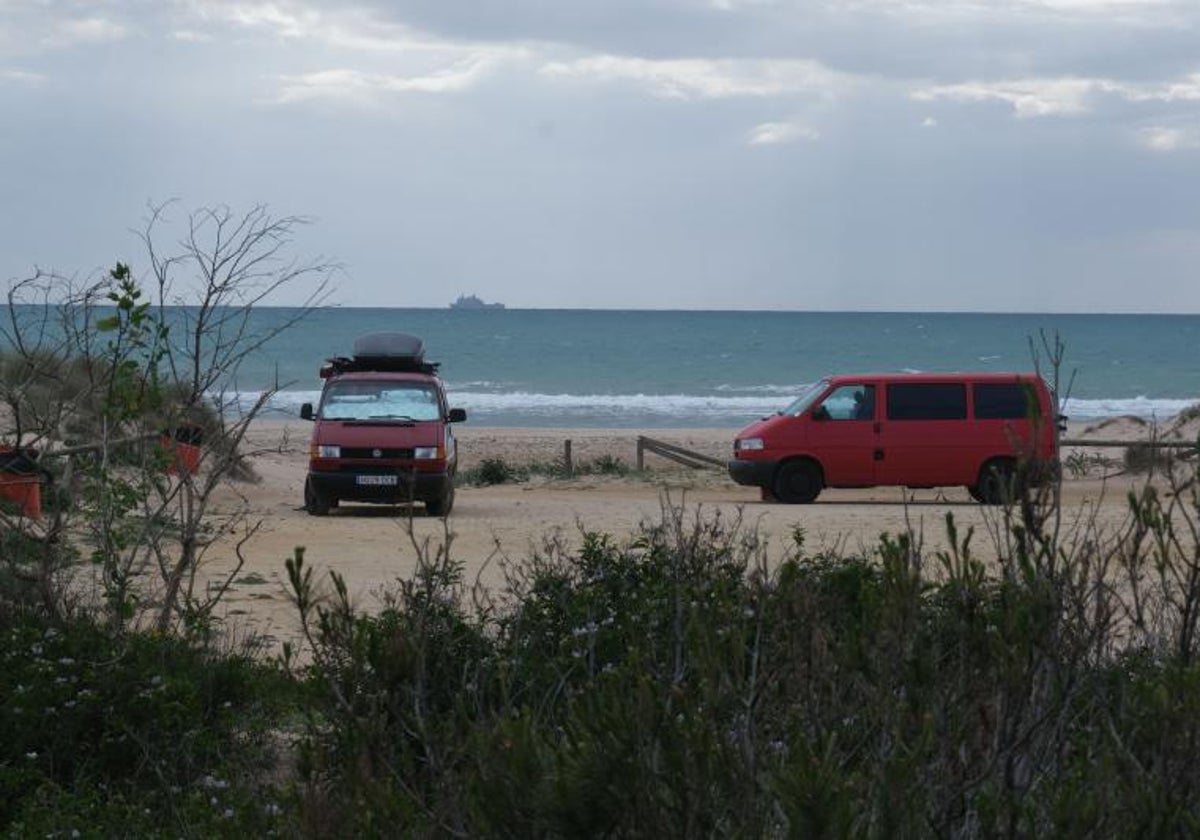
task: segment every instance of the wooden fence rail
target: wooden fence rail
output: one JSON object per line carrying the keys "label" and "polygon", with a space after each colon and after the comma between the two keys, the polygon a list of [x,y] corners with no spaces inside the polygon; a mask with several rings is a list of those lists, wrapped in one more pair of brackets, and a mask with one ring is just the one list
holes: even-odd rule
{"label": "wooden fence rail", "polygon": [[1060,447],[1120,447],[1143,446],[1151,448],[1195,450],[1200,447],[1196,441],[1132,440],[1108,440],[1062,439],[1059,443]]}
{"label": "wooden fence rail", "polygon": [[647,451],[676,462],[693,469],[725,469],[727,465],[726,461],[670,443],[644,436],[637,436],[637,467],[639,471],[644,470],[644,456]]}

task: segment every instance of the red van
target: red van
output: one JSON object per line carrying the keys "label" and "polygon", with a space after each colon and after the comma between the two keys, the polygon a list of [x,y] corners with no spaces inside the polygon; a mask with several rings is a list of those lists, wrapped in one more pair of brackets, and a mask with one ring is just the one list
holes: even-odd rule
{"label": "red van", "polygon": [[728,471],[736,483],[763,488],[764,496],[788,503],[812,503],[824,487],[864,487],[895,485],[916,488],[962,485],[981,503],[999,503],[1008,497],[1017,479],[1036,484],[1055,474],[1058,463],[1059,418],[1054,396],[1040,376],[1026,373],[965,373],[961,374],[911,374],[837,375],[820,380],[783,411],[754,423],[738,433]]}
{"label": "red van", "polygon": [[309,402],[301,406],[301,418],[314,421],[303,501],[308,514],[322,516],[342,501],[394,504],[421,501],[430,515],[445,516],[453,506],[457,450],[451,424],[466,420],[465,410],[448,407],[444,386],[437,374],[437,364],[425,361],[422,339],[404,333],[375,333],[355,340],[353,358],[330,358],[319,372],[325,383],[317,410]]}

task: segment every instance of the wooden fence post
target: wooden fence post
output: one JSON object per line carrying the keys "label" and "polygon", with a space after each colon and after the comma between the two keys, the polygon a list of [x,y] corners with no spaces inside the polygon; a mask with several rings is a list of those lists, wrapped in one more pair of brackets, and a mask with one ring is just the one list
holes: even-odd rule
{"label": "wooden fence post", "polygon": [[566,439],[564,445],[564,455],[563,459],[565,472],[568,477],[573,476],[572,443],[571,439]]}

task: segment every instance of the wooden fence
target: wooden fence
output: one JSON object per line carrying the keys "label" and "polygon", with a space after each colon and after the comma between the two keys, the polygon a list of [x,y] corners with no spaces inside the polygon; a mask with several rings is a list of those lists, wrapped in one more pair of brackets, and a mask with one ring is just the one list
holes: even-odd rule
{"label": "wooden fence", "polygon": [[649,452],[676,462],[693,469],[726,469],[727,461],[723,460],[680,446],[644,436],[638,436],[636,453],[637,469],[640,471],[645,469],[645,453]]}

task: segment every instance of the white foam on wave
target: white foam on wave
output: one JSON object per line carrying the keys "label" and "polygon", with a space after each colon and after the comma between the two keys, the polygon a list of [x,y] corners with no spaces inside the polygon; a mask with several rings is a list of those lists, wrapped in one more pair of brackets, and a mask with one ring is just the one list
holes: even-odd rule
{"label": "white foam on wave", "polygon": [[714,390],[719,393],[742,394],[768,394],[794,397],[804,393],[813,383],[805,383],[803,384],[779,385],[756,385],[752,386],[728,384],[717,385]]}
{"label": "white foam on wave", "polygon": [[1173,417],[1188,408],[1200,402],[1200,398],[1186,399],[1138,397],[1123,399],[1081,399],[1071,398],[1066,401],[1064,412],[1072,419],[1104,419],[1123,416],[1135,416],[1149,420],[1165,420]]}
{"label": "white foam on wave", "polygon": [[[450,389],[449,396],[452,405],[488,415],[518,414],[548,417],[559,416],[577,418],[584,414],[600,418],[625,414],[636,414],[668,418],[677,417],[684,423],[689,418],[743,418],[770,414],[784,407],[788,397],[804,390],[789,388],[784,395],[768,389],[775,386],[764,386],[764,391],[755,395],[722,393],[714,395],[659,394],[549,394],[517,391],[507,392],[491,392]],[[1096,420],[1128,415],[1149,419],[1165,420],[1196,404],[1200,399],[1138,397],[1129,398],[1091,399],[1072,398],[1065,404],[1065,413],[1073,420]],[[283,391],[275,395],[267,408],[271,415],[297,415],[303,402],[317,403],[320,391]],[[239,404],[244,407],[252,405],[258,393],[240,394]]]}

